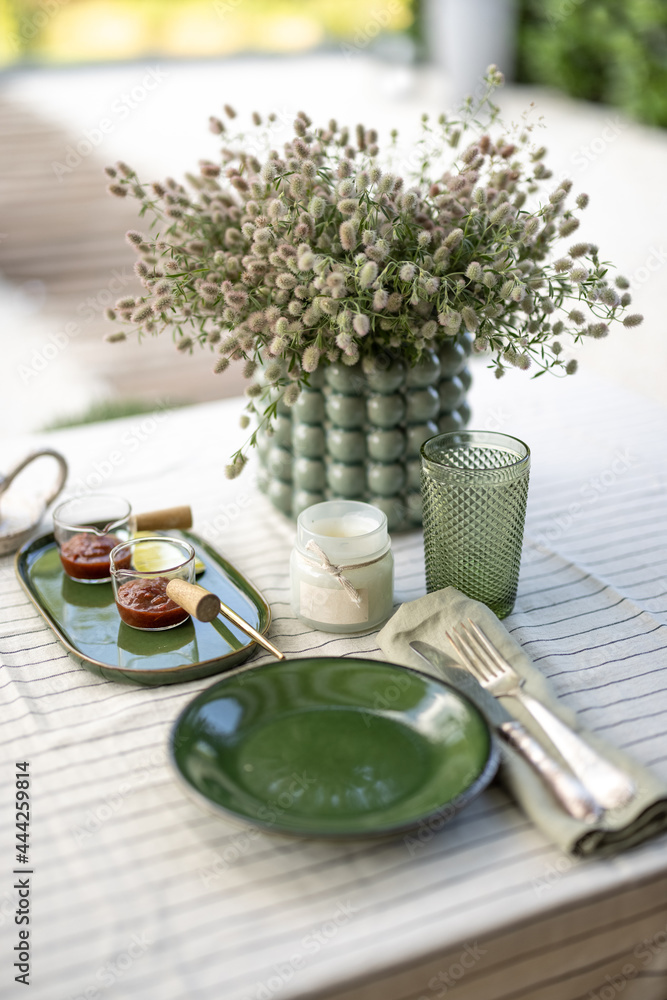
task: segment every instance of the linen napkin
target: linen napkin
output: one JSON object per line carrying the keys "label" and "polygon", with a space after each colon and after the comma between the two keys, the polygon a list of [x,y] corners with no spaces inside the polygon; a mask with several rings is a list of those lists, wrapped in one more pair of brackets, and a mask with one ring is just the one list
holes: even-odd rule
{"label": "linen napkin", "polygon": [[[667,830],[667,787],[648,770],[625,753],[578,725],[575,713],[559,704],[549,684],[490,609],[450,586],[401,606],[379,633],[378,642],[387,659],[440,677],[437,668],[429,666],[408,644],[416,639],[430,643],[448,655],[455,653],[444,633],[470,618],[482,628],[492,642],[525,680],[524,690],[543,702],[592,746],[632,777],[637,789],[635,797],[625,806],[606,811],[592,825],[575,819],[565,812],[527,762],[511,748],[504,745],[500,773],[501,779],[522,809],[543,833],[563,850],[579,856],[602,857],[615,854]],[[542,737],[542,731],[516,698],[505,698],[502,704],[538,738],[553,756],[562,761],[554,747]]]}

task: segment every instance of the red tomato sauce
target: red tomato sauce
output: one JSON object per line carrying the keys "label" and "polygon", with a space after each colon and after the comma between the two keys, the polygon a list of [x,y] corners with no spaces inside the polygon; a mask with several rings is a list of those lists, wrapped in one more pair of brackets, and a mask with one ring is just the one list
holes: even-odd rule
{"label": "red tomato sauce", "polygon": [[[98,535],[88,532],[83,532],[73,536],[62,544],[60,548],[60,558],[64,569],[68,576],[76,580],[98,580],[110,577],[110,566],[109,553],[121,540],[114,534]],[[130,553],[118,565],[122,568],[128,568],[130,564]]]}
{"label": "red tomato sauce", "polygon": [[151,579],[136,579],[123,584],[118,588],[116,602],[121,619],[128,625],[142,629],[162,629],[182,623],[188,619],[188,613],[166,595],[166,588],[169,581],[165,576]]}

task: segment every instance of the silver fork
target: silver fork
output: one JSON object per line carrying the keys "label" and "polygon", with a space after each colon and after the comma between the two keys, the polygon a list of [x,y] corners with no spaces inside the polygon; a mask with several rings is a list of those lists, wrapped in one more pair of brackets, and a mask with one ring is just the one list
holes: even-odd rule
{"label": "silver fork", "polygon": [[542,703],[521,689],[524,681],[478,626],[469,618],[467,625],[463,623],[447,635],[463,664],[491,694],[497,697],[515,697],[535,719],[582,783],[604,808],[617,808],[625,805],[635,796],[635,785],[628,775],[604,758]]}

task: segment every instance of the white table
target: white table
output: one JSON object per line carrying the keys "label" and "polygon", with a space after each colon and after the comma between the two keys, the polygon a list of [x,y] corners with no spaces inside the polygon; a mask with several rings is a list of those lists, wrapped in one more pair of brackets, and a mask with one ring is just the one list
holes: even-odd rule
{"label": "white table", "polygon": [[[27,996],[12,970],[17,895],[9,871],[14,863],[13,762],[29,760],[32,774],[31,1000],[126,1000],[292,1000],[297,997],[394,1000],[456,996],[457,1000],[611,1000],[664,1000],[667,995],[667,851],[664,837],[608,862],[580,862],[561,855],[494,786],[437,834],[422,830],[421,839],[335,844],[267,835],[205,813],[182,793],[166,763],[165,747],[172,720],[189,699],[216,679],[150,689],[106,682],[75,664],[54,639],[16,582],[11,560],[0,563],[2,688],[2,760],[0,996]],[[553,682],[561,698],[595,728],[667,779],[667,530],[664,517],[667,468],[666,412],[660,405],[586,377],[533,382],[518,373],[498,384],[481,368],[475,379],[473,426],[505,430],[527,440],[534,451],[526,543],[518,603],[506,625]],[[288,605],[287,557],[294,529],[254,490],[252,470],[231,483],[222,475],[225,459],[242,434],[236,426],[240,400],[52,434],[47,441],[65,452],[71,464],[71,487],[86,485],[126,494],[138,509],[192,501],[197,528],[262,589],[273,609],[272,637],[286,653],[299,657],[322,647],[330,654],[381,656],[374,634],[342,638],[314,632],[293,618]],[[397,603],[424,593],[421,537],[414,533],[394,537]]]}

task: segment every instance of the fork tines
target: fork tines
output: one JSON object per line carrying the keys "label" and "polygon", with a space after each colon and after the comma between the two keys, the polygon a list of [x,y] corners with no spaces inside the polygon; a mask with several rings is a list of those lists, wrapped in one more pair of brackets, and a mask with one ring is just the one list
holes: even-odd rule
{"label": "fork tines", "polygon": [[500,655],[479,626],[469,618],[468,625],[462,622],[454,629],[446,634],[449,640],[467,668],[476,675],[480,675],[485,681],[489,681],[507,668],[508,664]]}

